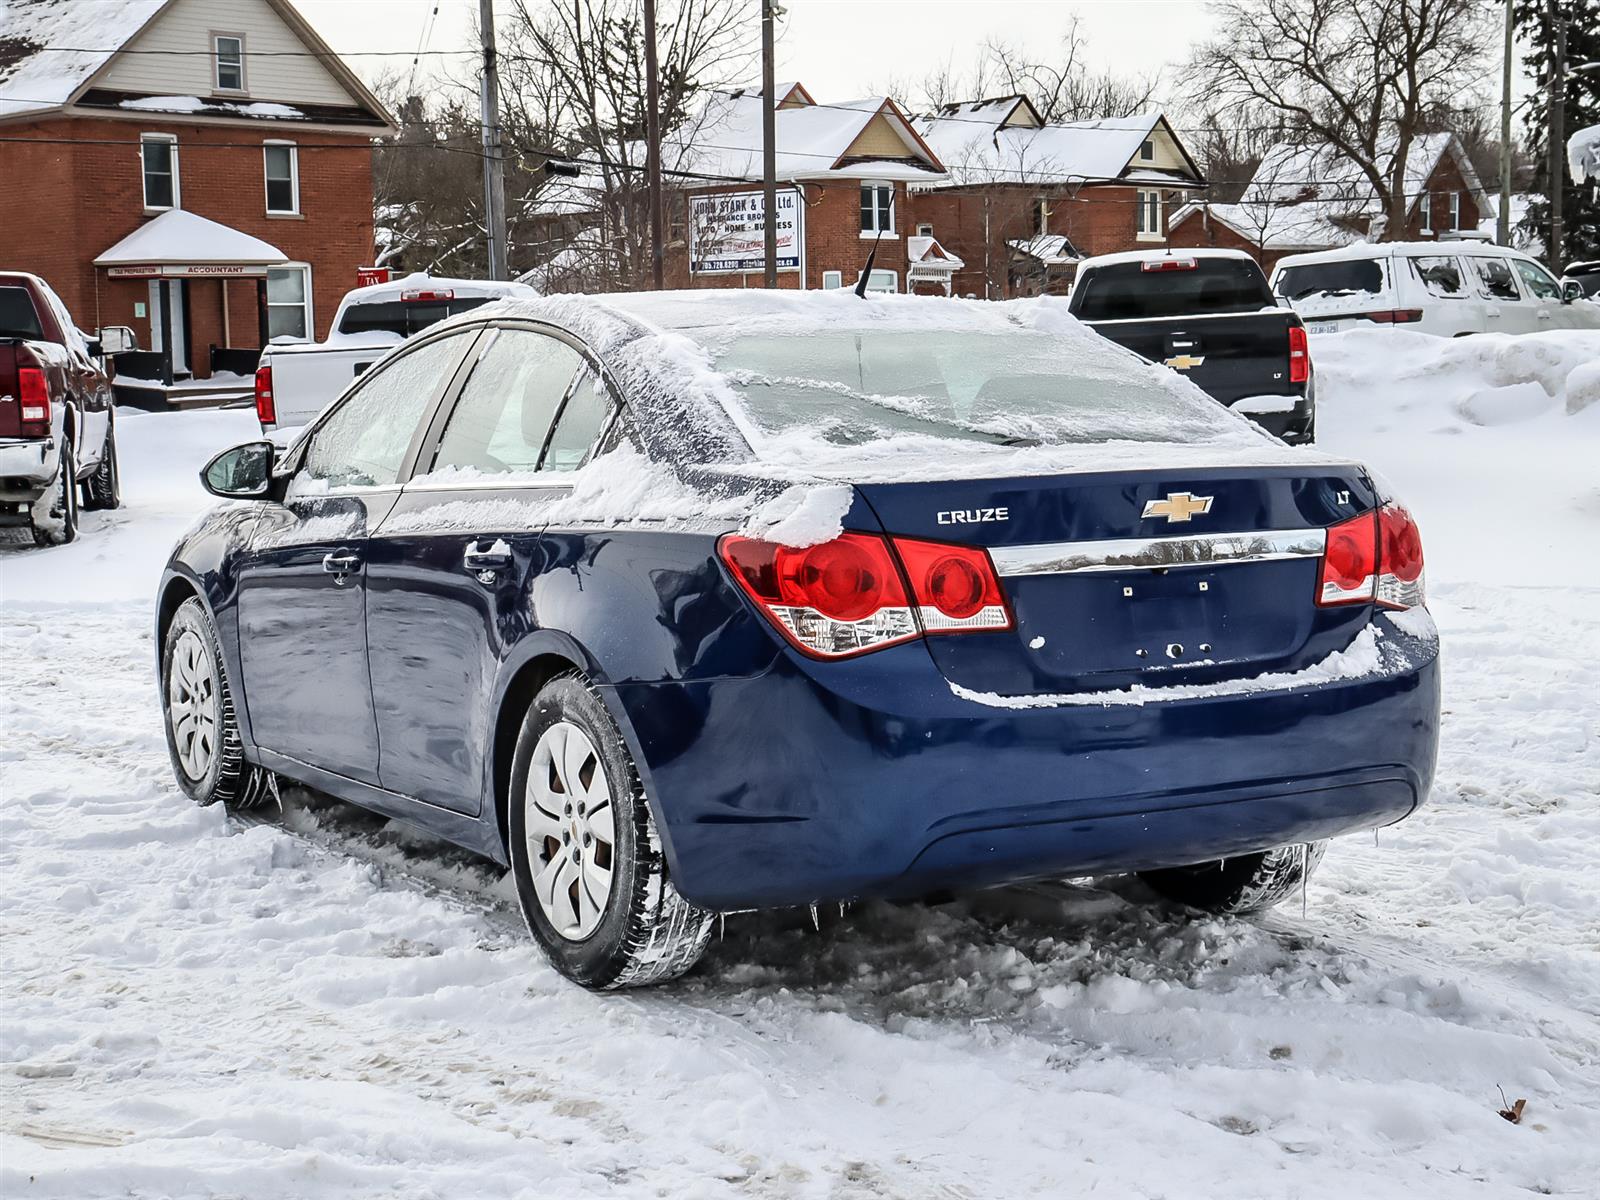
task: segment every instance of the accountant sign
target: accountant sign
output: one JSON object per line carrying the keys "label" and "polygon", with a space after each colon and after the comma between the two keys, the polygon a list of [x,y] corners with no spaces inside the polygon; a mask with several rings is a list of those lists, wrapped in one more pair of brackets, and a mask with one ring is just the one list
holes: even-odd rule
{"label": "accountant sign", "polygon": [[[692,196],[690,203],[690,270],[696,275],[761,272],[765,266],[763,200],[760,190]],[[776,192],[777,270],[784,271],[800,270],[803,240],[803,207],[798,189],[790,188]]]}

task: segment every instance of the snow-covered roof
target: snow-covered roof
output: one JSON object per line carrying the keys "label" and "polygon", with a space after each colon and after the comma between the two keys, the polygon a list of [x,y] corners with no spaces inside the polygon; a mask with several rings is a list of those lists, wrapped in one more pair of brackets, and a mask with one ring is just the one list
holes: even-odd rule
{"label": "snow-covered roof", "polygon": [[0,118],[62,106],[157,14],[170,0],[11,0],[0,8]]}
{"label": "snow-covered roof", "polygon": [[965,268],[964,260],[947,250],[933,236],[917,235],[906,238],[906,248],[908,264],[914,271],[951,272]]}
{"label": "snow-covered roof", "polygon": [[[925,186],[954,186],[993,183],[1062,184],[1123,179],[1141,147],[1163,119],[1158,111],[1129,117],[1039,125],[1026,118],[1033,108],[1019,109],[1020,96],[948,107],[916,120],[916,129],[949,169],[947,181],[929,181]],[[1138,166],[1144,181],[1173,186],[1198,182],[1185,173]]]}
{"label": "snow-covered roof", "polygon": [[[775,113],[776,174],[782,180],[823,179],[833,177],[923,181],[943,176],[944,166],[925,144],[891,98],[882,96],[822,104],[801,102],[804,97],[792,95],[794,102]],[[665,170],[715,180],[759,180],[762,176],[762,118],[764,106],[759,89],[716,94],[697,117],[669,136],[662,151]],[[886,157],[881,139],[872,139],[870,151],[854,155],[851,151],[876,122],[886,127],[901,153]],[[685,184],[702,182],[694,178],[683,178]],[[805,91],[793,84],[790,93]]]}
{"label": "snow-covered roof", "polygon": [[1066,236],[1056,234],[1042,234],[1026,239],[1017,239],[1007,242],[1011,249],[1048,266],[1073,264],[1081,261],[1081,256]]}
{"label": "snow-covered roof", "polygon": [[1224,204],[1195,202],[1176,209],[1169,220],[1169,230],[1175,230],[1197,214],[1204,220],[1220,222],[1253,244],[1265,249],[1288,250],[1338,246],[1360,240],[1365,236],[1364,223],[1352,220],[1348,207],[1310,202],[1298,205],[1265,202]]}
{"label": "snow-covered roof", "polygon": [[[1278,143],[1267,151],[1240,200],[1246,204],[1322,205],[1334,214],[1382,216],[1379,203],[1371,182],[1357,164],[1331,146]],[[1430,180],[1446,156],[1452,158],[1468,189],[1483,202],[1484,190],[1458,138],[1452,133],[1419,134],[1408,149],[1403,180],[1408,208],[1426,191]],[[1393,154],[1394,140],[1390,139],[1387,150],[1380,148],[1379,163]]]}
{"label": "snow-covered roof", "polygon": [[1567,141],[1567,158],[1570,174],[1574,183],[1581,184],[1588,180],[1600,181],[1600,124],[1577,130]]}
{"label": "snow-covered roof", "polygon": [[97,266],[172,265],[227,265],[248,266],[277,265],[288,261],[288,257],[279,249],[260,239],[188,211],[172,209],[150,220],[93,260]]}

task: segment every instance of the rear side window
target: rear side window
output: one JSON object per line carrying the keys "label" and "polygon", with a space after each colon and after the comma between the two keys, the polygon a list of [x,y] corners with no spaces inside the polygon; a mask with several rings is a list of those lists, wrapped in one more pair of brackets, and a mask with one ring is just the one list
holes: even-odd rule
{"label": "rear side window", "polygon": [[1344,259],[1335,261],[1291,266],[1284,269],[1277,282],[1277,292],[1291,301],[1318,296],[1341,296],[1382,293],[1386,284],[1382,261],[1375,259]]}
{"label": "rear side window", "polygon": [[580,354],[565,342],[534,331],[501,329],[472,370],[446,426],[433,467],[434,471],[450,468],[488,474],[536,472],[555,417],[582,361]]}
{"label": "rear side window", "polygon": [[347,333],[389,332],[408,338],[451,316],[474,309],[488,303],[490,297],[462,297],[446,301],[384,301],[354,304],[347,308],[340,319],[339,332]]}
{"label": "rear side window", "polygon": [[453,371],[476,331],[469,331],[445,337],[392,357],[370,375],[312,432],[303,467],[304,476],[333,488],[393,484],[422,418]]}
{"label": "rear side window", "polygon": [[1561,295],[1560,287],[1554,278],[1539,264],[1518,260],[1513,260],[1514,267],[1533,296],[1539,299],[1559,299]]}
{"label": "rear side window", "polygon": [[591,372],[585,372],[571,391],[553,430],[542,468],[551,471],[572,471],[582,466],[600,435],[611,409],[610,396],[603,382]]}
{"label": "rear side window", "polygon": [[1090,269],[1074,286],[1070,308],[1074,315],[1085,321],[1173,317],[1200,314],[1250,312],[1275,306],[1264,275],[1254,262],[1240,259],[1201,258],[1186,260],[1174,255],[1174,261],[1191,261],[1195,265],[1185,269],[1145,270],[1142,263],[1117,263]]}
{"label": "rear side window", "polygon": [[1478,276],[1479,289],[1483,295],[1489,298],[1517,302],[1521,297],[1509,266],[1503,259],[1483,257],[1471,260]]}
{"label": "rear side window", "polygon": [[31,297],[24,288],[10,286],[0,286],[0,337],[15,337],[38,340],[43,338],[42,328]]}
{"label": "rear side window", "polygon": [[1467,292],[1460,261],[1452,256],[1428,256],[1409,259],[1412,273],[1431,296],[1446,298],[1464,298]]}

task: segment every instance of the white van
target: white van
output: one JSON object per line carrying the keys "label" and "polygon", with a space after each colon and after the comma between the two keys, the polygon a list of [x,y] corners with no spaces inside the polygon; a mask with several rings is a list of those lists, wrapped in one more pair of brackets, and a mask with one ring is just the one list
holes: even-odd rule
{"label": "white van", "polygon": [[1520,251],[1479,241],[1439,241],[1400,243],[1363,243],[1335,250],[1286,256],[1278,262],[1271,276],[1272,289],[1302,316],[1309,333],[1315,335],[1381,324],[1447,337],[1490,331],[1521,333],[1567,328],[1600,329],[1600,305],[1582,298],[1580,289],[1569,283],[1564,287],[1539,261]]}

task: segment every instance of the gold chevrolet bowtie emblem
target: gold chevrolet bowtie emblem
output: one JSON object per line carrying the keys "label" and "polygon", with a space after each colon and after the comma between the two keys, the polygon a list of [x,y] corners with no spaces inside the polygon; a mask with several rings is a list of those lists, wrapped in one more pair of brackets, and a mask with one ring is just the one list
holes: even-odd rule
{"label": "gold chevrolet bowtie emblem", "polygon": [[1165,360],[1163,364],[1178,370],[1185,370],[1202,365],[1205,360],[1205,356],[1193,356],[1186,354],[1180,354]]}
{"label": "gold chevrolet bowtie emblem", "polygon": [[1209,513],[1213,500],[1213,496],[1197,496],[1187,492],[1171,493],[1161,500],[1147,501],[1142,514],[1142,518],[1164,517],[1171,523],[1186,523],[1196,515]]}

